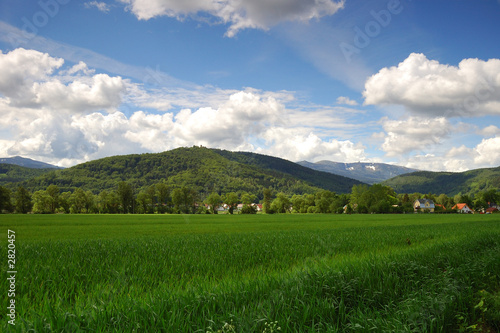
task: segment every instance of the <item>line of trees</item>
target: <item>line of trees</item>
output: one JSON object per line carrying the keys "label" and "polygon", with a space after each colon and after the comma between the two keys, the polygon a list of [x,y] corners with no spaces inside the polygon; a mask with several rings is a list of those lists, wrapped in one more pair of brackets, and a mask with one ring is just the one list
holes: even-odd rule
{"label": "line of trees", "polygon": [[72,192],[61,192],[57,185],[49,185],[46,189],[31,193],[21,186],[13,193],[7,188],[0,186],[0,213],[33,213],[42,214],[65,213],[78,214],[82,213],[97,214],[147,214],[182,213],[186,214],[203,213],[217,213],[219,208],[224,204],[230,214],[234,213],[238,204],[244,204],[239,213],[253,214],[257,212],[255,204],[262,203],[264,212],[269,214],[298,213],[398,213],[413,212],[413,201],[422,198],[432,199],[436,204],[436,211],[450,211],[456,203],[466,203],[472,208],[478,210],[489,208],[489,203],[500,203],[500,192],[494,189],[482,192],[474,196],[460,195],[449,197],[444,194],[396,194],[392,188],[378,184],[372,185],[354,185],[350,194],[339,194],[325,190],[316,193],[288,196],[283,193],[274,193],[272,189],[265,189],[259,196],[244,192],[232,192],[224,194],[213,192],[204,198],[196,191],[188,187],[180,187],[172,188],[162,182],[136,191],[129,183],[123,181],[118,183],[115,190],[104,190],[97,194],[77,188]]}

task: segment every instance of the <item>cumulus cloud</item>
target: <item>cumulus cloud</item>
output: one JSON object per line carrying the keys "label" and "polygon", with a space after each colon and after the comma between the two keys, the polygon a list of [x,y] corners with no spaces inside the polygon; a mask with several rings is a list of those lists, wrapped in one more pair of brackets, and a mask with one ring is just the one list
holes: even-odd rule
{"label": "cumulus cloud", "polygon": [[324,140],[312,132],[304,128],[294,128],[276,127],[267,129],[262,136],[266,141],[268,147],[262,150],[263,153],[288,159],[294,161],[300,161],[305,160],[310,161],[327,160],[347,162],[352,162],[366,160],[364,146],[360,144],[356,144],[348,140],[343,141],[334,139]]}
{"label": "cumulus cloud", "polygon": [[193,112],[188,109],[183,110],[176,115],[175,120],[175,125],[171,133],[178,139],[187,142],[198,142],[205,145],[223,145],[227,147],[236,147],[242,145],[247,137],[251,135],[256,135],[263,131],[266,125],[277,122],[284,113],[284,105],[271,96],[261,96],[254,93],[241,91],[230,96],[228,101],[224,103],[218,108],[207,107],[199,109]]}
{"label": "cumulus cloud", "polygon": [[491,125],[478,131],[478,135],[479,134],[485,137],[490,137],[498,135],[500,135],[500,128],[494,125]]}
{"label": "cumulus cloud", "polygon": [[401,105],[415,113],[436,116],[454,117],[463,116],[500,115],[500,59],[491,59],[487,61],[476,59],[464,59],[456,66],[441,64],[437,61],[427,59],[426,55],[413,53],[397,66],[382,69],[366,81],[363,94],[366,105]]}
{"label": "cumulus cloud", "polygon": [[[309,105],[301,108],[293,93],[285,91],[273,92],[248,88],[242,91],[214,89],[210,90],[165,89],[157,88],[149,89],[146,85],[96,72],[81,61],[69,66],[61,59],[33,50],[18,49],[5,54],[0,52],[0,69],[5,75],[0,77],[0,129],[4,134],[10,132],[10,137],[0,141],[0,155],[21,155],[63,166],[69,166],[82,162],[107,156],[145,152],[158,152],[182,146],[201,145],[225,149],[257,151],[293,160],[306,159],[313,161],[319,158],[341,161],[364,160],[364,146],[351,141],[334,139],[334,131],[350,131],[346,116],[360,111],[339,107],[325,107]],[[287,108],[292,103],[296,108]]]}
{"label": "cumulus cloud", "polygon": [[232,37],[240,30],[248,28],[267,29],[281,22],[288,21],[308,21],[312,19],[318,19],[324,16],[332,15],[344,6],[344,0],[339,1],[329,0],[277,0],[273,1],[263,0],[196,0],[192,1],[174,0],[121,0],[138,19],[146,20],[159,16],[166,16],[181,19],[186,16],[201,13],[207,13],[224,23],[230,25],[226,33],[227,37]]}
{"label": "cumulus cloud", "polygon": [[427,119],[419,117],[410,117],[409,119],[401,120],[390,120],[385,117],[382,121],[382,125],[386,133],[381,149],[386,152],[387,156],[396,156],[414,151],[420,151],[426,149],[430,146],[438,144],[446,137],[450,134],[451,125],[445,117]]}
{"label": "cumulus cloud", "polygon": [[[93,76],[87,76],[91,73],[84,63],[80,63],[69,69],[56,74],[55,71],[63,66],[65,60],[52,57],[45,53],[20,48],[7,53],[0,53],[0,94],[7,98],[10,105],[20,107],[47,108],[51,110],[63,110],[71,112],[81,112],[115,108],[121,103],[121,96],[125,88],[125,83],[121,77],[111,77],[106,74],[97,74]],[[79,73],[81,71],[83,75],[73,75]]]}

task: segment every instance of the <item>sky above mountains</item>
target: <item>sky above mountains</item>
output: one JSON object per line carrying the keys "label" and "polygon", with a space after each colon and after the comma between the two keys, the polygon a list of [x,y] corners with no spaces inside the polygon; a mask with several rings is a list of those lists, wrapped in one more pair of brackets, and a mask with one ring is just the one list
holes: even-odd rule
{"label": "sky above mountains", "polygon": [[292,160],[352,162],[363,161],[392,163],[418,169],[455,171],[500,166],[500,0],[381,1],[335,0],[120,0],[113,1],[29,0],[0,0],[0,156],[23,156],[65,167],[110,155],[163,151],[182,146],[203,145],[209,147],[262,153]]}

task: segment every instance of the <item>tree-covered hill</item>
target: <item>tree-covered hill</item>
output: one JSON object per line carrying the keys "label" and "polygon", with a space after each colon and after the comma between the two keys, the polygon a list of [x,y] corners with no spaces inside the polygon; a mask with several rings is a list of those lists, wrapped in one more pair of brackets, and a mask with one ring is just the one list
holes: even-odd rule
{"label": "tree-covered hill", "polygon": [[360,184],[358,181],[327,173],[311,170],[286,160],[258,154],[231,152],[200,147],[180,148],[156,154],[140,154],[110,157],[88,162],[63,170],[56,170],[21,183],[28,189],[32,191],[43,189],[52,184],[56,185],[63,191],[70,191],[79,188],[97,193],[107,189],[115,189],[119,181],[126,181],[137,189],[159,183],[165,183],[173,187],[189,187],[203,195],[213,192],[225,193],[243,191],[261,195],[264,188],[271,188],[278,192],[302,194],[314,192],[321,188],[340,193],[349,193],[353,185]]}
{"label": "tree-covered hill", "polygon": [[54,170],[54,168],[32,168],[20,166],[12,164],[6,164],[0,163],[0,186],[6,185],[6,184],[19,182],[27,180],[50,172]]}
{"label": "tree-covered hill", "polygon": [[423,193],[432,193],[436,194],[443,193],[449,196],[453,196],[457,194],[473,194],[490,189],[500,189],[500,167],[494,168],[477,169],[459,173],[445,172],[439,172],[421,171],[397,176],[382,183],[391,187],[398,193],[412,193],[416,192]]}

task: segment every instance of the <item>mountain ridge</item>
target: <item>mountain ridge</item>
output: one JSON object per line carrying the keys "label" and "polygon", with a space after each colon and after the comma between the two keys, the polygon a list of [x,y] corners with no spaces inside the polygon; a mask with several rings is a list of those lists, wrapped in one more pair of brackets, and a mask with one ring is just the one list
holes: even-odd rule
{"label": "mountain ridge", "polygon": [[255,153],[237,152],[195,146],[190,148],[182,147],[160,153],[134,154],[108,157],[79,164],[67,169],[51,171],[38,177],[23,182],[23,186],[33,191],[43,189],[50,184],[58,185],[61,190],[72,190],[79,188],[96,192],[114,188],[119,181],[127,181],[137,188],[142,188],[158,182],[163,182],[174,187],[188,186],[201,193],[244,191],[252,193],[262,193],[263,189],[270,187],[276,191],[290,194],[312,192],[323,189],[339,193],[349,193],[353,185],[362,184],[356,180],[306,168],[290,161],[275,157]]}
{"label": "mountain ridge", "polygon": [[62,169],[62,168],[51,164],[19,156],[16,156],[12,157],[8,157],[0,158],[0,164],[8,164],[15,165],[28,168],[37,169]]}

